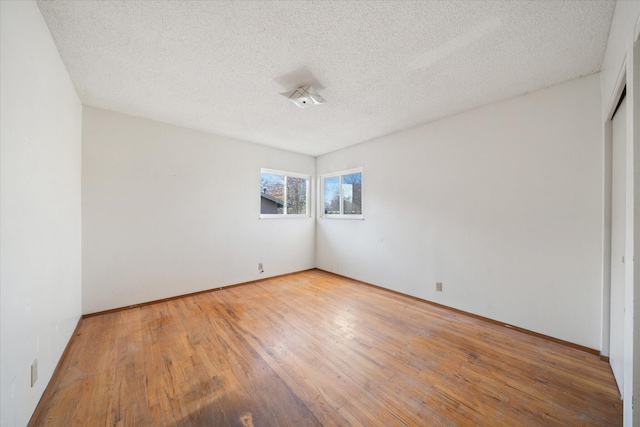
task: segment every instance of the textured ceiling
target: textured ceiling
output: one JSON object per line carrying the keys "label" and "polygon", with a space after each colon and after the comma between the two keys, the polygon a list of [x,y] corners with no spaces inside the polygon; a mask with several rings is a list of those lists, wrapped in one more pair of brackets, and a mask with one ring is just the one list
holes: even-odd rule
{"label": "textured ceiling", "polygon": [[[322,154],[406,128],[599,71],[602,62],[615,2],[609,1],[434,1],[412,2],[380,1],[353,2],[257,1],[42,1],[38,3],[79,95],[84,104],[312,155]],[[328,103],[301,110],[279,94],[312,82]]]}

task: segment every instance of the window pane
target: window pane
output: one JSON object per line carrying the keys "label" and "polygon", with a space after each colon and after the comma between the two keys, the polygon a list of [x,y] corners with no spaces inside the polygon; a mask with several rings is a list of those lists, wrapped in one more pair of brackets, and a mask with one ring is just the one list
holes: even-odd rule
{"label": "window pane", "polygon": [[275,174],[265,173],[261,173],[260,193],[261,199],[261,214],[284,214],[284,176]]}
{"label": "window pane", "polygon": [[296,178],[287,176],[287,214],[306,214],[306,186],[307,180],[303,178]]}
{"label": "window pane", "polygon": [[362,173],[355,173],[343,176],[342,192],[343,202],[343,214],[353,214],[362,215],[362,210],[361,202],[362,196]]}
{"label": "window pane", "polygon": [[324,196],[325,214],[340,214],[340,193],[339,189],[340,185],[340,179],[339,175],[334,177],[326,178],[324,180]]}

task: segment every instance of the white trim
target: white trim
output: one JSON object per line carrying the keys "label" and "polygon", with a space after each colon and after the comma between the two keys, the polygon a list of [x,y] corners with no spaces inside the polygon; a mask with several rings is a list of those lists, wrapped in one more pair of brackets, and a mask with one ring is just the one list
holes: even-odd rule
{"label": "white trim", "polygon": [[602,274],[602,286],[601,337],[601,347],[600,354],[604,356],[610,356],[610,306],[610,298],[611,284],[610,280],[611,266],[610,254],[611,248],[611,179],[612,167],[611,162],[612,128],[611,130],[613,116],[623,91],[626,86],[627,64],[627,54],[625,53],[620,66],[614,87],[607,105],[607,109],[605,113],[603,128],[603,202],[603,217]]}
{"label": "white trim", "polygon": [[300,219],[311,218],[311,216],[306,214],[260,214],[259,219]]}
{"label": "white trim", "polygon": [[[258,219],[295,219],[312,218],[311,214],[312,210],[311,205],[311,187],[313,184],[312,176],[311,175],[285,171],[265,168],[260,168],[260,175],[265,174],[279,175],[284,177],[284,212],[281,214],[264,214],[260,213],[261,205],[258,207],[259,213]],[[306,202],[306,214],[288,214],[286,204],[286,192],[287,188],[286,181],[287,177],[302,179],[306,179],[307,183],[305,187],[306,195],[305,194]]]}
{"label": "white trim", "polygon": [[362,166],[357,168],[353,168],[336,172],[329,173],[321,175],[322,178],[328,178],[336,176],[347,175],[360,172],[361,174],[363,170]]}
{"label": "white trim", "polygon": [[279,170],[265,168],[261,168],[261,174],[264,173],[280,175],[289,176],[296,178],[300,178],[309,179],[310,181],[311,175],[292,172]]}
{"label": "white trim", "polygon": [[[346,214],[342,213],[344,209],[343,205],[342,188],[342,177],[351,174],[360,173],[362,177],[362,181],[364,180],[363,166],[325,174],[318,176],[318,183],[319,205],[318,214],[320,218],[329,219],[364,220],[364,210],[362,214]],[[324,204],[324,180],[334,177],[340,177],[339,189],[340,193],[340,214],[326,214]],[[362,206],[362,194],[364,194],[364,185],[363,182],[361,184],[361,208]]]}
{"label": "white trim", "polygon": [[604,121],[603,168],[603,200],[602,255],[602,296],[601,345],[600,355],[610,357],[610,329],[611,275],[611,233],[612,221],[611,217],[612,213],[612,151],[613,133],[612,119]]}
{"label": "white trim", "polygon": [[626,85],[626,67],[627,58],[626,53],[622,60],[614,88],[608,103],[605,117],[605,121],[610,121],[612,118],[621,96],[622,92]]}
{"label": "white trim", "polygon": [[637,149],[640,137],[640,40],[635,40],[631,45],[627,55],[627,105],[626,178],[626,231],[627,237],[625,259],[625,314],[624,337],[624,387],[623,426],[628,427],[640,425],[640,409],[638,405],[640,394],[640,300],[638,296],[640,288],[640,276],[635,255],[640,245],[640,188],[638,184],[640,180],[640,153]]}
{"label": "white trim", "polygon": [[320,219],[331,220],[364,220],[364,216],[362,214],[358,215],[350,214],[351,215],[337,214],[325,214],[320,217]]}

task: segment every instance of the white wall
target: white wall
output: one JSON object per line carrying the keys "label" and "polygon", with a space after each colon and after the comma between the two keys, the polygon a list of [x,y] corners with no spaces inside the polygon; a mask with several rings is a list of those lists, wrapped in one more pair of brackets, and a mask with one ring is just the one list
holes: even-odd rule
{"label": "white wall", "polygon": [[[599,83],[599,74],[589,76],[454,116],[319,157],[316,166],[318,175],[363,165],[363,197],[364,221],[320,219],[317,225],[317,267],[592,348],[600,347],[602,184],[602,162]],[[444,292],[435,292],[435,281],[443,282]]]}
{"label": "white wall", "polygon": [[[0,6],[1,55],[0,62],[1,119],[0,156],[1,161],[0,198],[1,402],[0,426],[26,426],[79,319],[81,310],[81,227],[80,223],[81,105],[40,12],[34,2],[1,1]],[[30,364],[38,358],[38,382],[30,388]]]}
{"label": "white wall", "polygon": [[[260,167],[315,175],[315,158],[226,138],[85,106],[83,118],[83,187],[82,191],[83,245],[83,313],[90,313],[296,271],[313,268],[315,256],[314,219],[259,219]],[[264,263],[265,273],[258,274],[258,262]]]}

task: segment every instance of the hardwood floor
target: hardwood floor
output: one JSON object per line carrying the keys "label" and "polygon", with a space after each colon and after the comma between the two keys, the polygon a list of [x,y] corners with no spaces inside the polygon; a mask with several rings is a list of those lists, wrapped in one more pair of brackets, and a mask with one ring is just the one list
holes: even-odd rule
{"label": "hardwood floor", "polygon": [[622,425],[622,406],[609,365],[594,355],[313,269],[294,275],[84,319],[30,422],[34,426],[317,426],[322,425],[385,426],[515,426]]}

